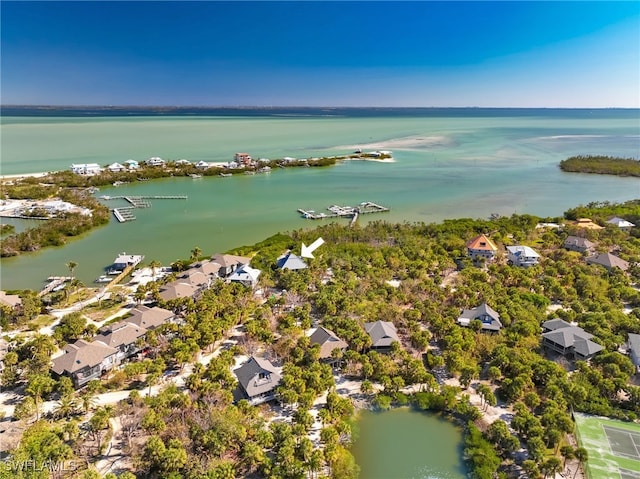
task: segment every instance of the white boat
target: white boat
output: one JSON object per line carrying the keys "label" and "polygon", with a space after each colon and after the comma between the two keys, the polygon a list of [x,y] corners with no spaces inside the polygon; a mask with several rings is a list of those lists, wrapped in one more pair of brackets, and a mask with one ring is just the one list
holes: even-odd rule
{"label": "white boat", "polygon": [[111,280],[113,279],[106,275],[102,275],[95,280],[93,281],[96,283],[107,283],[113,281]]}
{"label": "white boat", "polygon": [[194,179],[201,178],[202,178],[202,175],[198,174],[190,174],[189,176]]}

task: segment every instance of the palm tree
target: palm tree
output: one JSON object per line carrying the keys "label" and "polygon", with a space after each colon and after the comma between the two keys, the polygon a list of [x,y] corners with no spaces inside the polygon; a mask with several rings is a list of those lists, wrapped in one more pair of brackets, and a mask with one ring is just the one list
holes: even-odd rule
{"label": "palm tree", "polygon": [[198,260],[202,253],[202,251],[199,247],[195,246],[191,251],[191,255],[190,258],[192,262],[194,262]]}
{"label": "palm tree", "polygon": [[61,397],[54,412],[55,416],[59,418],[66,418],[76,413],[77,403],[75,398],[71,395],[68,394]]}
{"label": "palm tree", "polygon": [[73,261],[70,261],[66,263],[67,268],[69,269],[70,275],[73,281],[74,276],[73,275],[74,270],[78,265],[77,263]]}
{"label": "palm tree", "polygon": [[157,268],[158,268],[162,265],[161,264],[160,262],[156,260],[152,260],[149,265],[152,271],[152,276],[155,281],[156,272]]}
{"label": "palm tree", "polygon": [[[574,452],[575,457],[584,468],[584,463],[588,461],[588,453],[586,449],[582,447],[578,447]],[[579,469],[579,467],[577,467],[573,477],[575,478]]]}

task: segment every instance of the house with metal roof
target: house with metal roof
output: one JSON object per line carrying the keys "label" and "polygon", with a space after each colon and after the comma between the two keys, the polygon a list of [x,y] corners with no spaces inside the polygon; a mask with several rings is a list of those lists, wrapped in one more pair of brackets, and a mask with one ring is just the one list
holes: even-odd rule
{"label": "house with metal roof", "polygon": [[540,259],[540,255],[534,250],[528,246],[520,245],[506,247],[508,253],[507,256],[509,262],[515,266],[524,267],[529,267],[537,265]]}
{"label": "house with metal roof", "polygon": [[624,272],[626,272],[629,268],[629,263],[621,258],[610,253],[601,253],[588,258],[586,260],[588,264],[593,264],[600,265],[611,271],[615,268],[618,268]]}
{"label": "house with metal roof", "polygon": [[335,349],[343,351],[349,346],[345,341],[341,339],[332,331],[320,326],[313,331],[309,337],[310,345],[320,345],[320,350],[319,359],[328,362],[333,362],[333,353]]}
{"label": "house with metal roof", "polygon": [[252,268],[248,265],[243,265],[235,270],[232,274],[228,276],[227,281],[230,282],[236,282],[242,284],[247,287],[254,288],[258,285],[258,279],[261,273],[259,269]]}
{"label": "house with metal roof", "polygon": [[265,359],[251,356],[248,361],[233,371],[238,380],[239,387],[245,398],[253,405],[260,404],[271,400],[275,398],[275,390],[279,384],[281,379],[280,371],[272,363]]}
{"label": "house with metal roof", "polygon": [[85,164],[71,164],[71,171],[76,174],[83,175],[94,175],[99,174],[102,170],[101,166],[96,163],[89,163]]}
{"label": "house with metal roof", "polygon": [[568,236],[563,243],[563,247],[568,250],[582,253],[587,252],[591,252],[595,251],[596,244],[585,238],[577,236]]}
{"label": "house with metal roof", "polygon": [[294,254],[290,250],[277,259],[276,265],[278,269],[283,269],[296,270],[305,269],[308,267],[305,261],[300,257]]}
{"label": "house with metal roof", "polygon": [[543,323],[542,345],[546,348],[571,358],[578,360],[589,360],[597,353],[603,350],[603,346],[591,340],[594,336],[581,328],[560,319],[554,319]]}
{"label": "house with metal roof", "polygon": [[372,342],[371,349],[386,350],[390,348],[393,342],[401,343],[394,324],[390,322],[380,321],[365,323],[364,328],[366,332],[370,337]]}
{"label": "house with metal roof", "polygon": [[636,226],[632,223],[622,218],[618,217],[614,217],[606,221],[607,224],[610,224],[614,225],[623,230],[627,230],[627,231]]}
{"label": "house with metal roof", "polygon": [[468,327],[472,321],[476,320],[480,321],[482,325],[481,330],[488,332],[498,332],[502,328],[502,324],[500,321],[500,315],[486,303],[482,303],[481,305],[473,309],[463,310],[460,316],[456,321],[462,326]]}
{"label": "house with metal roof", "polygon": [[467,249],[467,255],[474,261],[482,260],[489,261],[493,260],[497,254],[498,248],[492,240],[482,233],[481,235],[477,236],[466,243]]}
{"label": "house with metal roof", "polygon": [[126,170],[126,167],[123,165],[117,162],[115,162],[111,164],[106,168],[111,172],[121,172]]}
{"label": "house with metal roof", "polygon": [[103,374],[112,369],[117,363],[117,350],[99,341],[94,342],[90,342],[83,340],[79,340],[74,343],[65,345],[65,354],[53,360],[52,371],[59,376],[67,376],[72,380],[74,387],[78,388],[83,386],[90,381],[98,378]]}

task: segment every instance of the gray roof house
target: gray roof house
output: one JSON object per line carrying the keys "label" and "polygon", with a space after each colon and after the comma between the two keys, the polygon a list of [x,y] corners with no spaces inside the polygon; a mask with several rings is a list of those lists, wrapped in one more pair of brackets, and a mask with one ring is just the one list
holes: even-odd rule
{"label": "gray roof house", "polygon": [[252,268],[247,265],[242,265],[227,277],[227,281],[232,282],[237,282],[245,286],[253,288],[257,286],[259,276],[262,272],[260,270]]}
{"label": "gray roof house", "polygon": [[543,323],[542,345],[545,347],[568,357],[572,357],[578,360],[587,360],[605,348],[591,340],[594,336],[577,326],[575,326],[560,319],[554,319]]}
{"label": "gray roof house", "polygon": [[268,360],[251,356],[248,361],[234,371],[239,383],[239,387],[252,406],[266,402],[275,398],[275,389],[279,385],[281,378],[278,368],[272,365]]}
{"label": "gray roof house", "polygon": [[588,264],[595,264],[603,266],[609,270],[614,270],[612,269],[616,267],[623,271],[627,271],[629,268],[629,263],[626,261],[610,253],[602,253],[597,255],[590,257],[586,260]]}
{"label": "gray roof house", "polygon": [[250,262],[250,258],[232,255],[224,254],[216,254],[211,257],[212,261],[220,265],[219,272],[219,277],[226,277],[233,273],[238,268],[243,265],[248,265]]}
{"label": "gray roof house", "polygon": [[528,246],[518,245],[513,246],[506,246],[508,260],[514,265],[522,267],[530,267],[539,264],[540,255],[534,250]]}
{"label": "gray roof house", "polygon": [[147,306],[141,305],[133,309],[131,313],[131,316],[124,318],[124,321],[149,330],[155,329],[164,324],[174,319],[175,315],[172,311],[155,306],[151,308]]}
{"label": "gray roof house", "polygon": [[144,337],[147,331],[145,328],[122,320],[121,322],[113,323],[101,329],[99,334],[95,336],[94,340],[99,341],[109,346],[118,350],[116,357],[116,361],[118,364],[140,351],[140,348],[136,344],[138,340]]}
{"label": "gray roof house", "polygon": [[595,250],[596,244],[585,238],[580,237],[576,236],[568,236],[563,243],[563,247],[568,250],[580,252],[592,252]]}
{"label": "gray roof house", "polygon": [[636,369],[636,372],[640,372],[640,334],[628,333],[628,339],[627,344],[629,353],[632,361]]}
{"label": "gray roof house", "polygon": [[607,224],[612,224],[623,230],[627,230],[627,231],[631,229],[635,226],[634,224],[622,218],[618,217],[614,217],[606,221]]}
{"label": "gray roof house", "polygon": [[325,328],[320,326],[309,337],[311,346],[316,344],[320,345],[320,349],[319,360],[331,360],[333,351],[337,349],[344,351],[348,345],[345,341],[341,339],[331,331]]}
{"label": "gray roof house", "polygon": [[473,309],[467,310],[463,310],[460,316],[456,321],[462,326],[468,327],[471,322],[475,320],[481,321],[483,331],[494,332],[498,332],[502,328],[502,324],[500,321],[500,315],[498,313],[485,303]]}
{"label": "gray roof house", "polygon": [[277,268],[282,269],[296,270],[305,269],[308,267],[305,261],[300,257],[294,254],[290,251],[289,251],[278,258],[276,264]]}
{"label": "gray roof house", "polygon": [[373,322],[365,323],[364,328],[366,332],[370,337],[372,341],[372,348],[377,349],[386,349],[390,348],[393,342],[400,342],[394,323],[389,322],[377,321]]}
{"label": "gray roof house", "polygon": [[65,375],[71,378],[74,385],[77,388],[81,387],[93,379],[99,378],[103,373],[113,368],[116,364],[116,358],[117,350],[101,342],[88,342],[84,340],[79,340],[74,343],[65,345],[65,354],[53,360],[52,371],[59,376]]}
{"label": "gray roof house", "polygon": [[199,288],[189,283],[185,282],[172,282],[164,285],[159,291],[159,295],[163,300],[167,301],[171,300],[185,297],[190,298],[195,296],[198,292]]}

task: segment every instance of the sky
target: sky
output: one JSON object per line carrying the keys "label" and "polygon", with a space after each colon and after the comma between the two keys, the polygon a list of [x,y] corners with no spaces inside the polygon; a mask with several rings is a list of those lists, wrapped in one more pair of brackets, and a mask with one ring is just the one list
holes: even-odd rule
{"label": "sky", "polygon": [[603,107],[640,108],[640,1],[443,2],[425,1],[394,2],[340,1],[231,2],[29,1],[0,1],[0,102],[4,105],[272,106],[489,107]]}

